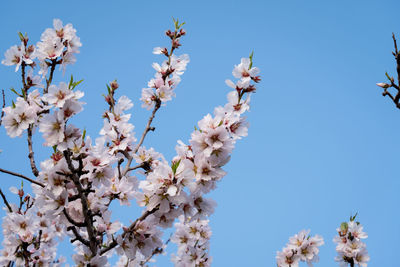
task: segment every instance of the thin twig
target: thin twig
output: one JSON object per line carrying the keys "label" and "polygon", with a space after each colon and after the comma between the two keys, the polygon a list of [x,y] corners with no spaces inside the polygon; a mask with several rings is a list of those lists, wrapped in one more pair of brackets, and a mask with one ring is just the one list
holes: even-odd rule
{"label": "thin twig", "polygon": [[30,182],[40,186],[43,187],[45,187],[45,185],[40,182],[39,182],[28,177],[24,175],[14,172],[10,171],[0,168],[0,172],[6,173],[8,174],[22,178]]}
{"label": "thin twig", "polygon": [[33,124],[30,124],[28,128],[27,135],[28,147],[29,151],[28,158],[29,158],[32,171],[33,175],[37,177],[39,176],[39,172],[36,166],[33,149],[32,137],[33,133],[32,128],[33,128]]}
{"label": "thin twig", "polygon": [[0,117],[0,125],[1,127],[3,116],[4,118],[4,114],[5,114],[3,109],[5,108],[5,94],[3,88],[2,90],[2,101],[3,99],[2,104],[3,102],[2,107],[2,111]]}
{"label": "thin twig", "polygon": [[165,243],[164,247],[158,247],[154,249],[152,253],[146,260],[141,262],[141,266],[143,266],[148,262],[150,261],[152,257],[158,254],[162,254],[164,251],[164,249],[168,244],[171,240],[172,233],[171,235]]}
{"label": "thin twig", "polygon": [[[397,42],[394,33],[392,33],[392,37],[394,44],[394,52],[392,52],[393,56],[394,56],[396,61],[397,79],[397,85],[395,82],[394,78],[389,76],[386,72],[386,75],[390,82],[390,84],[383,83],[385,84],[382,85],[378,85],[383,88],[384,88],[384,92],[382,94],[385,98],[385,96],[389,96],[394,103],[397,108],[400,109],[400,53],[397,46]],[[391,94],[388,90],[388,88],[392,88],[391,87],[397,90],[396,94]]]}
{"label": "thin twig", "polygon": [[[132,154],[136,154],[140,147],[143,143],[146,136],[149,131],[154,130],[154,129],[151,125],[156,113],[161,106],[161,100],[157,98],[156,101],[154,108],[145,128],[143,132],[140,140],[135,149],[134,149]],[[125,176],[129,170],[130,168],[130,164],[132,163],[133,157],[129,155],[128,161],[122,174],[122,176]]]}
{"label": "thin twig", "polygon": [[73,219],[69,214],[65,208],[63,209],[63,213],[69,222],[75,226],[80,227],[84,227],[87,225],[83,222],[78,222]]}
{"label": "thin twig", "polygon": [[55,68],[55,67],[57,63],[56,59],[53,59],[51,63],[51,67],[50,72],[49,79],[46,80],[46,87],[43,92],[44,94],[48,93],[48,91],[49,87],[52,82],[54,72]]}
{"label": "thin twig", "polygon": [[142,163],[136,166],[132,167],[129,168],[128,171],[132,171],[140,168],[144,168],[146,164],[145,163],[145,162]]}
{"label": "thin twig", "polygon": [[71,240],[71,243],[74,243],[76,240],[79,241],[83,244],[89,247],[90,247],[90,245],[89,241],[88,241],[81,236],[77,230],[76,227],[72,226],[68,226],[70,227],[67,227],[67,231],[72,231],[74,233],[75,237],[75,239]]}
{"label": "thin twig", "polygon": [[396,60],[397,66],[398,83],[398,88],[396,89],[399,89],[400,85],[400,51],[399,53],[397,46],[397,42],[394,34],[393,32],[392,37],[394,42],[395,52],[394,50],[394,55]]}
{"label": "thin twig", "polygon": [[0,194],[3,199],[4,202],[8,209],[11,214],[12,210],[12,209],[4,194],[0,188]]}

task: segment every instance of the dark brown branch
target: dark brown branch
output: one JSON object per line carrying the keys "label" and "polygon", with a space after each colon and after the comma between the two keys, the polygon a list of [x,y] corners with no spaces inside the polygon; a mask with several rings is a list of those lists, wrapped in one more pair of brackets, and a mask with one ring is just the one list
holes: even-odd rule
{"label": "dark brown branch", "polygon": [[83,244],[89,247],[90,247],[90,245],[89,241],[88,241],[82,237],[74,226],[71,226],[67,227],[68,232],[69,231],[72,231],[74,234],[75,235],[75,239],[72,239],[71,242],[72,243],[76,242],[74,241],[79,241]]}
{"label": "dark brown branch", "polygon": [[82,222],[78,222],[73,219],[68,213],[66,209],[64,208],[63,212],[68,221],[73,225],[79,227],[85,227],[86,225],[86,224]]}
{"label": "dark brown branch", "polygon": [[145,162],[142,163],[136,166],[132,167],[129,168],[128,171],[132,171],[140,168],[144,168],[146,166]]}
{"label": "dark brown branch", "polygon": [[[133,154],[136,154],[140,147],[143,143],[146,136],[149,131],[154,131],[154,127],[151,127],[151,124],[154,118],[156,113],[161,106],[161,100],[157,98],[156,101],[155,106],[144,130],[141,137],[139,142],[133,152]],[[125,168],[123,174],[122,172],[122,176],[125,176],[129,170],[130,168],[130,164],[132,163],[133,157],[129,155],[128,161]]]}
{"label": "dark brown branch", "polygon": [[12,209],[4,194],[0,188],[0,194],[3,200],[9,211],[10,212],[12,212]]}
{"label": "dark brown branch", "polygon": [[38,177],[39,173],[38,169],[37,169],[34,157],[33,147],[32,138],[33,133],[32,128],[33,130],[33,124],[30,124],[27,131],[27,136],[28,146],[29,152],[28,157],[30,161],[31,168],[34,175],[34,176]]}
{"label": "dark brown branch", "polygon": [[2,104],[2,111],[0,117],[0,125],[1,127],[3,116],[4,118],[4,114],[5,114],[3,109],[5,108],[5,94],[3,89],[2,91],[2,101],[3,99]]}
{"label": "dark brown branch", "polygon": [[24,61],[21,64],[21,77],[24,93],[24,97],[26,101],[28,87],[26,83],[25,70],[26,65]]}
{"label": "dark brown branch", "polygon": [[[151,255],[147,258],[146,259],[146,260],[141,262],[140,265],[143,266],[152,259],[152,257],[158,254],[162,254],[164,252],[164,248],[163,248],[158,247],[154,249]],[[171,237],[165,242],[165,246],[167,246],[171,239]]]}
{"label": "dark brown branch", "polygon": [[394,42],[395,52],[394,50],[394,55],[396,60],[397,66],[398,83],[397,85],[398,85],[397,89],[400,90],[399,88],[400,86],[400,51],[399,53],[397,46],[397,42],[394,34],[393,32],[392,37]]}
{"label": "dark brown branch", "polygon": [[[397,46],[397,42],[394,34],[393,32],[392,36],[394,44],[394,52],[392,52],[393,56],[394,56],[396,61],[397,79],[397,85],[395,82],[394,78],[389,76],[386,72],[386,75],[390,82],[389,84],[385,83],[381,83],[377,85],[381,87],[385,90],[382,94],[385,98],[385,96],[389,96],[399,110],[400,108],[400,53]],[[397,90],[396,94],[395,95],[388,92],[388,88],[393,88]]]}
{"label": "dark brown branch", "polygon": [[54,72],[55,68],[55,67],[57,63],[56,59],[53,59],[50,66],[51,66],[50,72],[49,79],[46,80],[46,87],[43,92],[44,94],[48,93],[48,91],[49,87],[52,82]]}
{"label": "dark brown branch", "polygon": [[40,186],[43,187],[45,187],[45,185],[40,182],[39,182],[28,177],[18,173],[10,171],[0,168],[0,172],[6,173],[8,174],[22,178],[30,182]]}
{"label": "dark brown branch", "polygon": [[71,178],[75,185],[78,191],[78,194],[81,200],[82,207],[82,211],[84,216],[86,228],[88,235],[89,239],[89,243],[88,247],[89,247],[91,251],[93,256],[97,254],[97,242],[95,234],[95,230],[93,224],[92,217],[92,213],[88,205],[88,201],[84,190],[81,185],[78,173],[82,172],[82,169],[75,169],[72,163],[71,158],[71,153],[69,150],[65,150],[63,153],[67,163],[68,167],[72,174]]}
{"label": "dark brown branch", "polygon": [[124,160],[122,157],[118,162],[118,171],[119,179],[122,179],[121,168],[121,164],[122,164]]}

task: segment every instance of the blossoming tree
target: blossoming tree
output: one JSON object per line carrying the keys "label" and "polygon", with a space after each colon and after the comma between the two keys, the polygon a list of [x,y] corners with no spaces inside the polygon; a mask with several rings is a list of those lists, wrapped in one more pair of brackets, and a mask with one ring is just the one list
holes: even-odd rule
{"label": "blossoming tree", "polygon": [[[22,87],[20,91],[12,90],[17,96],[10,106],[6,106],[3,91],[3,107],[1,115],[1,123],[11,138],[27,135],[28,157],[34,178],[0,167],[0,171],[29,181],[32,185],[33,195],[27,194],[22,187],[9,189],[19,197],[19,204],[10,203],[0,189],[7,213],[3,221],[3,248],[0,258],[0,266],[62,266],[66,260],[57,254],[57,242],[67,236],[76,249],[72,257],[76,266],[109,266],[108,260],[114,255],[119,255],[117,266],[143,266],[164,250],[167,243],[171,241],[177,244],[178,248],[172,259],[176,266],[210,266],[212,259],[208,253],[211,233],[208,218],[213,212],[215,204],[212,199],[205,198],[205,194],[216,188],[216,183],[226,174],[222,167],[228,162],[237,141],[247,135],[248,124],[242,114],[249,110],[251,93],[256,91],[255,83],[260,82],[259,69],[253,66],[252,54],[249,58],[242,58],[240,63],[234,67],[233,74],[237,81],[226,80],[227,85],[233,89],[227,96],[228,102],[200,120],[188,143],[178,141],[175,157],[169,162],[153,148],[146,148],[143,144],[148,133],[155,130],[152,124],[158,110],[171,100],[189,61],[188,55],[175,55],[176,50],[181,46],[180,40],[186,33],[179,21],[174,19],[174,30],[165,31],[171,42],[170,48],[156,47],[152,53],[166,57],[161,64],[153,63],[156,74],[142,91],[142,106],[152,111],[140,139],[135,138],[134,127],[129,121],[130,115],[127,111],[134,105],[127,96],[116,97],[120,85],[115,81],[109,82],[104,98],[109,108],[103,113],[104,123],[99,137],[94,140],[68,121],[83,110],[82,98],[85,94],[77,89],[81,81],[73,80],[52,84],[58,65],[62,70],[76,61],[76,56],[82,44],[71,24],[64,25],[60,20],[54,19],[53,28],[46,29],[36,45],[30,45],[28,35],[18,34],[22,44],[13,46],[5,52],[4,65],[13,66],[21,74]],[[111,219],[110,203],[118,201],[123,207],[134,201],[143,208],[143,213],[128,226]],[[31,138],[37,130],[42,134],[45,146],[51,147],[53,153],[37,166]],[[175,221],[175,232],[169,240],[162,241],[163,230],[172,227]],[[320,245],[321,240],[317,237],[314,245]],[[306,261],[314,259],[307,256]]]}

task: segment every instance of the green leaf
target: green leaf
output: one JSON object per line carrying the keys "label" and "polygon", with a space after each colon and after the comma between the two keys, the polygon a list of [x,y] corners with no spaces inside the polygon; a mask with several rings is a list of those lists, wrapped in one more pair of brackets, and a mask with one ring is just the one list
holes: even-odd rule
{"label": "green leaf", "polygon": [[74,90],[74,88],[82,82],[83,82],[83,79],[77,82],[74,82],[72,85],[72,89],[70,90]]}
{"label": "green leaf", "polygon": [[52,147],[55,154],[57,151],[57,145],[55,145]]}
{"label": "green leaf", "polygon": [[358,214],[356,211],[356,214],[354,216],[350,216],[350,221],[354,221]]}
{"label": "green leaf", "polygon": [[25,38],[23,34],[20,32],[18,32],[18,35],[21,41],[22,42],[23,42]]}
{"label": "green leaf", "polygon": [[253,50],[249,56],[250,61],[249,70],[252,68],[253,62],[253,58],[254,52]]}
{"label": "green leaf", "polygon": [[16,108],[16,106],[13,100],[12,101],[12,108]]}
{"label": "green leaf", "polygon": [[343,222],[340,226],[340,228],[342,232],[346,232],[348,228],[348,226],[347,222]]}
{"label": "green leaf", "polygon": [[390,76],[389,76],[387,72],[385,72],[385,74],[389,81],[391,81],[392,80]]}
{"label": "green leaf", "polygon": [[174,175],[175,175],[177,168],[178,168],[181,161],[180,159],[179,161],[178,161],[174,163],[173,164],[171,167],[172,170]]}
{"label": "green leaf", "polygon": [[83,130],[82,140],[84,140],[86,135],[86,129]]}
{"label": "green leaf", "polygon": [[21,97],[24,97],[18,93],[14,88],[9,89],[16,94]]}
{"label": "green leaf", "polygon": [[107,90],[108,90],[108,94],[111,95],[111,90],[108,84],[106,84]]}
{"label": "green leaf", "polygon": [[71,77],[68,87],[70,90],[73,83],[73,76],[71,73]]}

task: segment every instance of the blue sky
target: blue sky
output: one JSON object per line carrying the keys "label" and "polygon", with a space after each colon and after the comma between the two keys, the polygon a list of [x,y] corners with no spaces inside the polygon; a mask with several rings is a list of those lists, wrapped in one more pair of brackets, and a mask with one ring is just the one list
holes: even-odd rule
{"label": "blue sky", "polygon": [[[151,63],[162,58],[151,53],[154,46],[166,46],[168,41],[162,32],[172,26],[172,17],[185,21],[188,34],[182,39],[183,47],[177,52],[190,54],[191,61],[176,92],[178,96],[158,113],[154,125],[157,130],[146,139],[145,145],[163,153],[167,159],[173,158],[176,139],[188,140],[194,124],[216,106],[225,104],[229,89],[223,82],[231,76],[232,67],[254,50],[254,63],[261,69],[262,81],[252,99],[249,136],[238,143],[230,162],[225,168],[228,174],[211,195],[219,204],[211,220],[212,231],[211,250],[215,266],[274,266],[276,252],[285,245],[289,237],[304,228],[323,236],[326,244],[321,248],[319,266],[329,267],[338,266],[334,261],[335,247],[332,240],[340,223],[356,212],[370,237],[366,241],[371,258],[369,266],[395,267],[399,265],[394,257],[400,249],[400,231],[398,162],[400,145],[398,141],[400,113],[375,84],[385,80],[385,70],[394,75],[395,71],[391,33],[395,32],[400,37],[399,2],[393,1],[230,1],[114,1],[40,1],[9,1],[0,3],[0,54],[18,42],[17,31],[28,32],[32,42],[36,43],[44,29],[52,26],[52,19],[57,18],[73,24],[83,44],[75,65],[68,67],[65,76],[58,71],[54,82],[65,81],[73,74],[78,79],[85,79],[80,89],[85,91],[85,111],[75,119],[74,124],[86,128],[89,136],[96,137],[102,124],[101,113],[106,108],[101,95],[105,90],[105,83],[117,78],[120,85],[119,94],[129,96],[135,103],[132,120],[140,134],[150,113],[140,107],[140,93],[154,73]],[[0,167],[30,175],[25,138],[9,139],[1,127],[0,132]],[[0,65],[0,87],[5,89],[8,103],[15,96],[7,89],[20,86],[20,78],[11,68]],[[125,208],[114,211],[114,217],[127,222],[140,213],[136,208]],[[34,139],[38,160],[47,158],[51,151],[41,146],[43,141],[39,136]],[[0,173],[0,187],[5,191],[20,181]],[[160,256],[157,266],[171,266],[168,256]],[[63,245],[60,251],[67,256],[71,253],[69,245]],[[172,245],[167,252],[175,251]]]}

